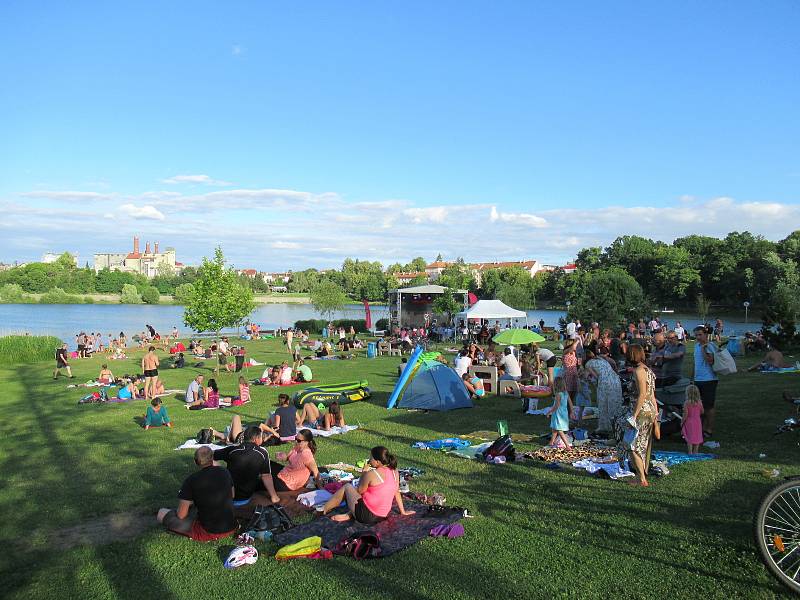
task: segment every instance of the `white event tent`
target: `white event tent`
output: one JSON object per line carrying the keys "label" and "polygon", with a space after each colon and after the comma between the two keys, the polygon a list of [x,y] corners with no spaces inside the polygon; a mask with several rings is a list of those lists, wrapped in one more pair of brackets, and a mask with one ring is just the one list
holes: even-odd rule
{"label": "white event tent", "polygon": [[456,318],[462,320],[474,319],[497,320],[509,320],[509,326],[513,326],[513,319],[525,319],[525,326],[528,327],[527,314],[525,311],[518,310],[508,306],[499,300],[479,300],[467,310],[456,315]]}

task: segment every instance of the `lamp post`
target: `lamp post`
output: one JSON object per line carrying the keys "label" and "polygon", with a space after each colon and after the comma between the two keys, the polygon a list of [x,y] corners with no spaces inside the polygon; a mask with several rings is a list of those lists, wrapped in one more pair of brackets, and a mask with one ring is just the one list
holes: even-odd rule
{"label": "lamp post", "polygon": [[748,323],[748,310],[750,305],[749,301],[745,301],[743,304],[743,305],[745,309],[745,325],[749,324]]}

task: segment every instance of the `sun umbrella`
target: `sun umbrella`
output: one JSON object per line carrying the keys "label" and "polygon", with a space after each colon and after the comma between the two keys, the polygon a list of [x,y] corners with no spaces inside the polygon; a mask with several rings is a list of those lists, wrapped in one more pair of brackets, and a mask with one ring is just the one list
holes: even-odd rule
{"label": "sun umbrella", "polygon": [[505,330],[493,337],[493,341],[499,344],[510,345],[520,345],[532,343],[536,343],[545,341],[544,337],[528,329],[515,328]]}

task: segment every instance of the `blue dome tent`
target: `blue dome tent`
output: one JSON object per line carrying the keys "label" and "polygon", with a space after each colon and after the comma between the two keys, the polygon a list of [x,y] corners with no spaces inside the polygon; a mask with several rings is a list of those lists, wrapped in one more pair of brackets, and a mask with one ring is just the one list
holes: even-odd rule
{"label": "blue dome tent", "polygon": [[[418,354],[415,363],[409,363],[405,370],[411,370],[406,384],[401,377],[398,383],[392,398],[397,397],[397,404],[399,408],[444,411],[460,408],[472,408],[473,404],[463,383],[455,371],[450,367],[436,360],[438,353]],[[388,408],[394,407],[394,403],[390,401]]]}

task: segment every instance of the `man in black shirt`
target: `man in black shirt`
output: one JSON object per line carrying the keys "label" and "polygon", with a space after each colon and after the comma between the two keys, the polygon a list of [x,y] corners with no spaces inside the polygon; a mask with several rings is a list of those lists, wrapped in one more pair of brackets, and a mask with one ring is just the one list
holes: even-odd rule
{"label": "man in black shirt", "polygon": [[260,428],[256,426],[251,426],[244,430],[244,442],[239,445],[231,446],[215,451],[213,457],[215,461],[225,461],[234,483],[235,491],[234,502],[238,505],[245,505],[249,501],[256,504],[278,503],[280,499],[275,490],[271,472],[269,456],[267,450],[261,447],[263,440],[263,434]]}
{"label": "man in black shirt", "polygon": [[208,446],[202,446],[195,451],[194,460],[200,469],[185,479],[178,494],[179,502],[177,510],[163,508],[159,510],[157,518],[167,529],[186,536],[197,541],[208,541],[225,537],[233,533],[236,527],[233,509],[233,482],[231,476],[225,468],[214,465],[212,451]]}
{"label": "man in black shirt", "polygon": [[69,378],[73,378],[68,361],[67,343],[64,343],[61,347],[57,349],[55,353],[56,365],[53,375],[53,379],[57,379],[61,369],[65,369]]}

